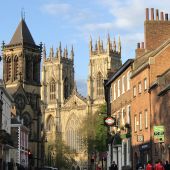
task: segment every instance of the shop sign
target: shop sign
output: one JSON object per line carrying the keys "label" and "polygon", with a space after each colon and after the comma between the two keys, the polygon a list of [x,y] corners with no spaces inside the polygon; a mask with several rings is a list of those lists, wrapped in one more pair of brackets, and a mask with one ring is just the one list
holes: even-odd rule
{"label": "shop sign", "polygon": [[108,126],[112,126],[116,124],[116,119],[112,117],[106,117],[104,120],[105,124]]}
{"label": "shop sign", "polygon": [[137,142],[143,142],[144,140],[144,136],[142,135],[137,135]]}
{"label": "shop sign", "polygon": [[144,144],[139,146],[139,150],[142,151],[149,150],[151,148],[150,143],[146,143]]}
{"label": "shop sign", "polygon": [[154,126],[154,143],[160,143],[164,142],[164,126]]}

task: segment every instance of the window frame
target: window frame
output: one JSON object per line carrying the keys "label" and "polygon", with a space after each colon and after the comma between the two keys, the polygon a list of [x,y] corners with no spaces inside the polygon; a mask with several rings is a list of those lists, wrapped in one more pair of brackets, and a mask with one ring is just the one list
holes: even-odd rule
{"label": "window frame", "polygon": [[148,88],[147,87],[147,78],[145,78],[144,81],[144,90],[145,92]]}
{"label": "window frame", "polygon": [[142,92],[142,83],[140,81],[138,84],[138,93],[141,94]]}
{"label": "window frame", "polygon": [[137,85],[133,86],[133,97],[136,97],[136,86]]}
{"label": "window frame", "polygon": [[142,126],[142,112],[140,112],[139,115],[139,130],[141,131],[143,127]]}

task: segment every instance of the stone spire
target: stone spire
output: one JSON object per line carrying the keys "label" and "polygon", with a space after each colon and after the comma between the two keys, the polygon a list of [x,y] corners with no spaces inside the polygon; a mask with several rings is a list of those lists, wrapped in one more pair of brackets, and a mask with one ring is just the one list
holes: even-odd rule
{"label": "stone spire", "polygon": [[43,48],[43,55],[42,53],[43,57],[44,62],[46,59],[46,48],[44,43]]}
{"label": "stone spire", "polygon": [[73,61],[74,59],[74,53],[73,44],[72,47],[70,57]]}
{"label": "stone spire", "polygon": [[50,51],[50,58],[51,60],[54,56],[53,46],[52,48],[51,46]]}
{"label": "stone spire", "polygon": [[92,42],[92,37],[90,36],[89,46],[90,52],[91,53],[93,49]]}
{"label": "stone spire", "polygon": [[113,47],[113,51],[116,51],[116,41],[114,36]]}
{"label": "stone spire", "polygon": [[110,35],[111,34],[108,34],[107,41],[107,52],[109,53],[111,48]]}
{"label": "stone spire", "polygon": [[64,51],[63,56],[64,58],[68,58],[68,54],[67,45],[65,49],[64,47]]}
{"label": "stone spire", "polygon": [[97,49],[99,53],[101,49],[99,48],[101,47],[100,36],[99,36],[97,44]]}
{"label": "stone spire", "polygon": [[121,53],[121,42],[120,37],[119,35],[118,46],[118,53],[122,54]]}
{"label": "stone spire", "polygon": [[62,56],[62,55],[61,42],[60,42],[58,50],[58,57],[61,58]]}

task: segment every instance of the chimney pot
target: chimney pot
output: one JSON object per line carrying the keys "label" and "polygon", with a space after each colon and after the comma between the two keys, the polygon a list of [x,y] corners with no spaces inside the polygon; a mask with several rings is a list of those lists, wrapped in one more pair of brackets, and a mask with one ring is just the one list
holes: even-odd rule
{"label": "chimney pot", "polygon": [[165,20],[168,21],[168,14],[166,12],[165,16]]}
{"label": "chimney pot", "polygon": [[151,8],[151,20],[154,20],[154,8]]}
{"label": "chimney pot", "polygon": [[137,47],[139,50],[140,47],[140,43],[137,43]]}
{"label": "chimney pot", "polygon": [[144,49],[144,42],[141,42],[141,48]]}
{"label": "chimney pot", "polygon": [[159,11],[160,10],[156,9],[156,19],[158,22],[159,18]]}
{"label": "chimney pot", "polygon": [[165,13],[161,12],[161,21],[164,21],[164,14]]}
{"label": "chimney pot", "polygon": [[150,9],[146,8],[146,20],[149,20],[149,10]]}

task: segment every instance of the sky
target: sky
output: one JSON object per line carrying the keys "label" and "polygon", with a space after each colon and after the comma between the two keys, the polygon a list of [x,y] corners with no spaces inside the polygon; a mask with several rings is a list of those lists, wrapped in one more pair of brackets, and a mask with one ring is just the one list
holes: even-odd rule
{"label": "sky", "polygon": [[[6,45],[9,43],[21,19],[21,12],[23,8],[25,12],[25,20],[34,40],[38,44],[41,42],[46,45],[47,53],[48,55],[50,47],[53,47],[55,52],[61,40],[62,48],[67,47],[70,52],[72,44],[74,47],[74,51],[75,55],[74,59],[75,77],[78,90],[82,95],[86,96],[87,92],[87,86],[89,55],[89,40],[91,35],[93,43],[100,37],[106,44],[108,32],[112,40],[116,39],[117,42],[120,35],[122,47],[122,63],[124,63],[127,59],[135,57],[135,49],[138,42],[144,41],[144,31],[145,9],[148,8],[154,8],[166,13],[170,13],[170,0],[103,0],[27,0],[6,0],[0,2],[0,42],[5,41]],[[0,78],[2,78],[2,60],[0,66]]]}

